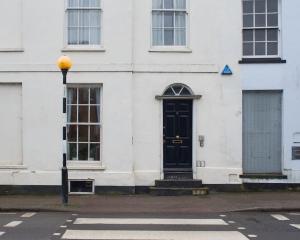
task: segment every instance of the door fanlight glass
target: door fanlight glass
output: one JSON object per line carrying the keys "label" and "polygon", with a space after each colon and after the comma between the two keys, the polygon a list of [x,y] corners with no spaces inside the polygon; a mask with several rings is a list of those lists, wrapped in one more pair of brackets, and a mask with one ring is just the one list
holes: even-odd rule
{"label": "door fanlight glass", "polygon": [[166,96],[187,96],[192,95],[191,90],[186,86],[182,84],[174,84],[170,86],[165,90],[165,91],[163,95]]}

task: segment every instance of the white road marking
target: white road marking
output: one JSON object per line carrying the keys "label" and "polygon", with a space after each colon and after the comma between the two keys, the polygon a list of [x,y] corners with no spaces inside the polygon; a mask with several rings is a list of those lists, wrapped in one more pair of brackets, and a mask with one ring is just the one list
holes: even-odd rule
{"label": "white road marking", "polygon": [[298,229],[300,229],[300,224],[289,224],[292,226]]}
{"label": "white road marking", "polygon": [[72,214],[72,216],[78,216],[78,214]]}
{"label": "white road marking", "polygon": [[243,227],[238,227],[238,230],[245,230],[247,228]]}
{"label": "white road marking", "polygon": [[53,236],[60,236],[62,234],[60,233],[54,233]]}
{"label": "white road marking", "polygon": [[72,220],[66,220],[66,222],[72,222]]}
{"label": "white road marking", "polygon": [[280,221],[286,221],[290,220],[290,219],[280,214],[272,214],[271,216],[276,219]]}
{"label": "white road marking", "polygon": [[5,227],[15,227],[22,223],[24,221],[13,221],[9,223],[5,225],[3,226]]}
{"label": "white road marking", "polygon": [[226,217],[226,215],[218,215],[221,217]]}
{"label": "white road marking", "polygon": [[220,219],[173,219],[143,218],[77,218],[74,223],[75,224],[115,224],[142,225],[140,224],[149,225],[202,225],[228,225],[224,220]]}
{"label": "white road marking", "polygon": [[249,235],[248,236],[248,237],[253,238],[257,238],[257,235],[251,234]]}
{"label": "white road marking", "polygon": [[67,226],[65,225],[61,225],[60,228],[67,228]]}
{"label": "white road marking", "polygon": [[0,236],[4,235],[6,233],[4,232],[0,232]]}
{"label": "white road marking", "polygon": [[170,240],[217,240],[247,240],[249,239],[239,232],[235,231],[123,231],[101,230],[67,230],[62,237],[62,239],[69,239],[73,240],[76,239],[103,240],[123,240],[127,239],[134,240]]}
{"label": "white road marking", "polygon": [[234,221],[228,221],[228,223],[234,224],[236,222]]}
{"label": "white road marking", "polygon": [[37,214],[34,212],[29,212],[24,214],[20,217],[27,218],[29,218]]}

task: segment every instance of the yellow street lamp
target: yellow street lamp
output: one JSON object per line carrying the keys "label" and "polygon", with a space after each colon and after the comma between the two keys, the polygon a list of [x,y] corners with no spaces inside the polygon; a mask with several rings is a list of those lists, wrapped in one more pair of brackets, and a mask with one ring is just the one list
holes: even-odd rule
{"label": "yellow street lamp", "polygon": [[67,74],[69,70],[72,66],[72,62],[70,58],[66,56],[62,56],[57,60],[57,65],[61,71],[63,76],[63,119],[64,117],[63,126],[63,163],[61,177],[62,182],[61,187],[62,191],[62,201],[64,205],[68,205],[68,191],[69,193],[68,186],[68,178],[67,159],[67,142],[66,144],[67,138],[67,126],[66,128],[67,117],[66,113],[67,107],[67,98],[66,93],[67,91],[66,86],[67,78]]}

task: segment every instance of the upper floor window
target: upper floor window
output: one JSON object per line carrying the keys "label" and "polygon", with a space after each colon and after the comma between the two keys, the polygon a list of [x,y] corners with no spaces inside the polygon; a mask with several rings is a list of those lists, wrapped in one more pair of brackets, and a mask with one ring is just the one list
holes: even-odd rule
{"label": "upper floor window", "polygon": [[68,31],[68,45],[100,45],[101,25],[101,15],[100,0],[68,0],[67,14],[68,24],[67,23]]}
{"label": "upper floor window", "polygon": [[279,0],[243,0],[243,57],[275,57],[279,55]]}
{"label": "upper floor window", "polygon": [[187,17],[186,0],[152,0],[152,46],[186,46],[186,31]]}

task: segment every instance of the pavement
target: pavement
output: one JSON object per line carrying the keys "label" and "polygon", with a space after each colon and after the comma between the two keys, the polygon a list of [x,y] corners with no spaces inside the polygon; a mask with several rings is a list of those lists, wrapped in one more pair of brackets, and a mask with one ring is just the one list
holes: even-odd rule
{"label": "pavement", "polygon": [[0,212],[15,211],[54,212],[98,213],[107,214],[160,214],[164,213],[169,214],[181,214],[214,213],[263,211],[276,212],[300,211],[300,192],[245,192],[241,193],[212,193],[206,196],[162,196],[140,195],[92,195],[70,196],[68,206],[62,206],[60,195],[51,195],[47,196],[35,195],[0,195]]}

